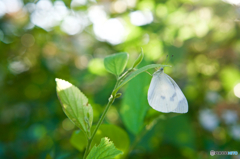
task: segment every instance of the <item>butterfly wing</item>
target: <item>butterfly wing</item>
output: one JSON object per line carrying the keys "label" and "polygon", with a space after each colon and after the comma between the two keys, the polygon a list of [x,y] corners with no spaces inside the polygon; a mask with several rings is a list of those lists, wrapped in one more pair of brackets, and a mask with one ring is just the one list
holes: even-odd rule
{"label": "butterfly wing", "polygon": [[152,78],[148,92],[148,101],[150,106],[154,109],[158,111],[168,113],[168,112],[172,112],[177,109],[177,107],[179,102],[177,95],[176,88],[169,78],[168,77],[162,70],[161,72],[157,72],[153,74],[153,78]]}
{"label": "butterfly wing", "polygon": [[188,103],[186,98],[181,90],[174,80],[169,76],[166,74],[165,74],[167,78],[171,81],[172,85],[174,86],[178,101],[177,107],[171,112],[182,113],[187,113],[188,111]]}

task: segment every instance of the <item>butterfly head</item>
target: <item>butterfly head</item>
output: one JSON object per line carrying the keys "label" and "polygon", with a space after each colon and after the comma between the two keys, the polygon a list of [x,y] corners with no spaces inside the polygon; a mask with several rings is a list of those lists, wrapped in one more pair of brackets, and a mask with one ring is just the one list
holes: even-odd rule
{"label": "butterfly head", "polygon": [[162,67],[155,72],[155,73],[160,74],[158,73],[163,73],[164,71],[164,67]]}

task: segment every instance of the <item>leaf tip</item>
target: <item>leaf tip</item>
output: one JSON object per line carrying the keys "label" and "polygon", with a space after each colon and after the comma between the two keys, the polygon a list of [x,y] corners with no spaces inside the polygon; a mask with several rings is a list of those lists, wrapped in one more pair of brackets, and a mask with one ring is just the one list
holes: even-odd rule
{"label": "leaf tip", "polygon": [[57,82],[57,87],[61,88],[62,89],[66,89],[72,86],[72,84],[64,80],[57,78],[55,78],[56,84]]}
{"label": "leaf tip", "polygon": [[137,67],[141,62],[142,61],[144,56],[143,50],[141,47],[141,52],[138,57],[135,61],[132,67],[133,68]]}
{"label": "leaf tip", "polygon": [[62,79],[56,78],[55,77],[55,81],[58,82]]}

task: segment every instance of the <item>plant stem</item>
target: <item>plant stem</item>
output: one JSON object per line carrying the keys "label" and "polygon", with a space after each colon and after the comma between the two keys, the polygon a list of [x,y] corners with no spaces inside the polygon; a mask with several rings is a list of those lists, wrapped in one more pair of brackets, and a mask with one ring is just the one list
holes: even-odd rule
{"label": "plant stem", "polygon": [[130,68],[130,69],[126,71],[123,75],[118,78],[118,81],[120,81],[125,78],[128,74],[134,70],[134,68]]}
{"label": "plant stem", "polygon": [[115,99],[115,97],[111,98],[106,107],[101,117],[98,122],[96,127],[92,135],[91,139],[93,139],[93,137],[94,137],[96,133],[103,121],[105,117],[108,110],[114,101]]}
{"label": "plant stem", "polygon": [[84,154],[83,159],[86,159],[88,152],[89,151],[91,142],[90,139],[88,139],[87,144],[87,146]]}
{"label": "plant stem", "polygon": [[[87,145],[84,155],[83,159],[86,159],[88,152],[90,149],[92,141],[96,133],[103,121],[105,117],[108,110],[114,101],[116,97],[114,96],[117,94],[112,93],[110,99],[109,97],[109,101],[105,109],[98,122],[91,137],[89,138],[91,139],[88,139]],[[117,81],[116,86],[118,83]],[[115,91],[114,89],[113,93]]]}
{"label": "plant stem", "polygon": [[127,75],[135,69],[132,68],[130,69],[124,73],[121,77],[117,77],[117,81],[110,97],[107,105],[96,126],[93,133],[90,138],[89,138],[87,142],[87,146],[85,151],[84,154],[83,159],[86,159],[88,154],[90,150],[92,141],[96,133],[103,121],[107,113],[107,112],[112,104],[116,98],[116,95],[119,89],[119,88],[117,89],[118,86],[122,79],[123,81],[124,77],[125,79]]}

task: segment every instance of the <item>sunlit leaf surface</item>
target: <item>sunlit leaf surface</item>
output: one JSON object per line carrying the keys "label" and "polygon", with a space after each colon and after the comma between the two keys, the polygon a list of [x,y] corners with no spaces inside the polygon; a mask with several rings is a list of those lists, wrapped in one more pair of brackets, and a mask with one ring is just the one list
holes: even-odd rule
{"label": "sunlit leaf surface", "polygon": [[122,73],[125,68],[128,61],[128,56],[130,56],[126,53],[119,53],[115,54],[108,56],[104,58],[104,65],[106,69],[107,70],[112,73],[116,75],[120,75]]}
{"label": "sunlit leaf surface", "polygon": [[70,83],[66,81],[60,79],[56,79],[57,87],[57,93],[60,101],[62,105],[63,110],[70,120],[84,132],[88,136],[90,136],[90,131],[92,123],[93,117],[93,111],[91,106],[88,101],[87,97],[76,87]]}
{"label": "sunlit leaf surface", "polygon": [[102,138],[100,143],[97,147],[96,144],[91,150],[87,157],[87,159],[112,159],[116,156],[120,154],[121,154],[123,153],[119,150],[115,148],[114,144],[110,141],[109,140],[109,139],[105,137],[106,138]]}

